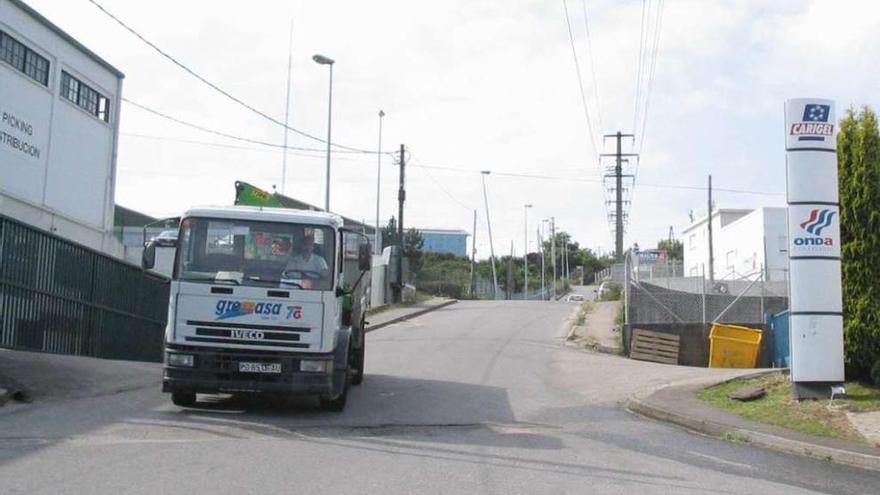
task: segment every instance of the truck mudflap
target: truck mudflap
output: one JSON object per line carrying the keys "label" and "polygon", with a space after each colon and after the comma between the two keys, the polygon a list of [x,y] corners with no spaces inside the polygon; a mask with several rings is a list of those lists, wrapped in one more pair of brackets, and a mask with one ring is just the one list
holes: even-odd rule
{"label": "truck mudflap", "polygon": [[[226,393],[242,392],[275,393],[290,395],[310,395],[327,397],[338,395],[340,390],[336,362],[338,349],[328,354],[222,349],[167,344],[166,353],[188,354],[193,356],[193,366],[187,367],[165,364],[163,368],[163,392]],[[302,360],[324,360],[334,362],[332,372],[303,372],[300,364]],[[275,365],[280,365],[280,370],[275,371]],[[266,371],[251,371],[259,368]]]}

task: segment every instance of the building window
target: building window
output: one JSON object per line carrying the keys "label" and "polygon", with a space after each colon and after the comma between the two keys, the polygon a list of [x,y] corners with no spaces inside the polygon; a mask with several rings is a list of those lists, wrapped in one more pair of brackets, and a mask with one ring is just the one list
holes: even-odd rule
{"label": "building window", "polygon": [[0,59],[1,59],[29,77],[43,85],[48,87],[49,61],[12,37],[4,32],[0,31]]}
{"label": "building window", "polygon": [[61,96],[76,104],[91,114],[105,122],[109,122],[110,108],[109,99],[65,71],[62,72]]}
{"label": "building window", "polygon": [[79,87],[79,81],[72,77],[66,72],[62,72],[61,96],[75,103],[78,101]]}

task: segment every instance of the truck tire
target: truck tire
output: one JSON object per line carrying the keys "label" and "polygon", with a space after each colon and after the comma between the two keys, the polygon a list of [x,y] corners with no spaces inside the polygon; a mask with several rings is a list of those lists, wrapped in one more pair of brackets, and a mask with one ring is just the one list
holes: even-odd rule
{"label": "truck tire", "polygon": [[320,407],[324,410],[334,412],[339,412],[343,411],[346,405],[349,385],[349,380],[345,380],[344,383],[342,393],[334,399],[324,398],[320,398]]}
{"label": "truck tire", "polygon": [[346,339],[347,342],[345,354],[341,356],[337,353],[336,358],[337,362],[344,363],[346,368],[335,370],[335,372],[344,372],[343,378],[341,381],[342,390],[336,398],[320,397],[320,406],[323,410],[335,412],[340,412],[344,410],[347,400],[350,379],[352,356],[352,342],[349,333]]}
{"label": "truck tire", "polygon": [[196,402],[196,394],[193,392],[186,392],[176,391],[171,393],[171,397],[173,404],[180,407],[193,407]]}
{"label": "truck tire", "polygon": [[364,380],[365,358],[365,348],[366,344],[365,327],[365,320],[362,316],[360,325],[361,341],[360,347],[355,349],[352,358],[352,366],[354,374],[351,379],[351,384],[356,386],[361,384]]}
{"label": "truck tire", "polygon": [[351,379],[351,384],[356,386],[361,384],[364,379],[365,348],[365,339],[363,339],[360,347],[354,350],[352,367],[354,374]]}

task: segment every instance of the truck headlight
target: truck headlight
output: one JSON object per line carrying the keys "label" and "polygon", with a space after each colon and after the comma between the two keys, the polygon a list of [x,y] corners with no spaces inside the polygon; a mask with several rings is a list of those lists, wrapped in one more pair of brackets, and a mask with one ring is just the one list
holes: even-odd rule
{"label": "truck headlight", "polygon": [[326,360],[300,360],[300,370],[304,372],[308,372],[325,373],[329,372],[332,368],[332,361]]}
{"label": "truck headlight", "polygon": [[170,353],[166,353],[166,364],[170,366],[185,367],[193,367],[194,363],[194,356],[190,354]]}

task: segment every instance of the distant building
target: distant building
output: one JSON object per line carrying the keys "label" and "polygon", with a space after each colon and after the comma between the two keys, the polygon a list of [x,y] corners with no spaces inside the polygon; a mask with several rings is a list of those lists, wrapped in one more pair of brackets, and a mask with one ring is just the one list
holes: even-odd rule
{"label": "distant building", "polygon": [[119,256],[121,249],[113,234],[119,113],[123,74],[20,0],[0,0],[0,213],[98,250]]}
{"label": "distant building", "polygon": [[[787,279],[787,230],[786,207],[765,207],[752,210],[744,209],[717,209],[712,211],[714,274],[715,279],[728,280],[748,278],[753,279],[758,276],[763,268],[766,281],[782,281]],[[685,276],[709,275],[708,223],[706,215],[697,219],[682,231],[683,239]]]}
{"label": "distant building", "polygon": [[423,252],[438,253],[446,253],[461,257],[467,257],[467,239],[470,235],[467,231],[459,230],[431,229],[418,229],[422,235],[424,243],[422,248]]}

